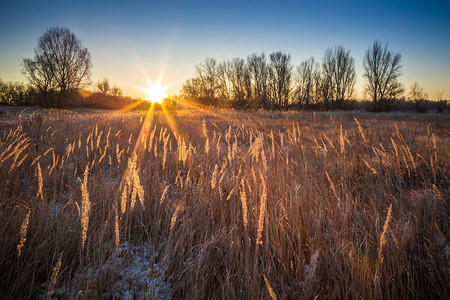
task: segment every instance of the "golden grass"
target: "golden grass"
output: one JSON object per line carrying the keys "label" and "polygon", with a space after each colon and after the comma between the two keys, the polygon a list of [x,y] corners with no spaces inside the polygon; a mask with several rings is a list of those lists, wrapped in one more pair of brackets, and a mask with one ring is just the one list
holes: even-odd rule
{"label": "golden grass", "polygon": [[241,181],[240,197],[242,208],[242,218],[244,227],[247,228],[248,220],[248,219],[247,198],[245,188],[245,183],[243,178]]}
{"label": "golden grass", "polygon": [[82,245],[81,248],[84,249],[85,243],[87,236],[87,232],[89,224],[89,219],[90,215],[91,205],[89,198],[89,193],[87,189],[87,185],[89,172],[89,165],[87,165],[84,172],[84,177],[83,181],[81,185],[82,198],[80,216],[81,214],[81,227],[82,225],[81,241]]}
{"label": "golden grass", "polygon": [[62,258],[63,252],[61,252],[59,256],[56,264],[53,268],[51,277],[50,282],[47,289],[47,296],[49,297],[53,295],[55,286],[56,286],[57,280],[58,275],[60,271],[62,262]]}
{"label": "golden grass", "polygon": [[392,203],[389,207],[386,219],[383,227],[383,231],[380,237],[379,246],[378,251],[379,263],[382,264],[384,260],[383,251],[383,247],[385,246],[386,242],[387,235],[387,231],[389,228],[389,223],[391,220]]}
{"label": "golden grass", "polygon": [[31,211],[29,210],[24,220],[23,221],[20,231],[20,240],[18,245],[17,246],[18,253],[18,257],[20,257],[22,248],[24,245],[26,241],[26,237],[29,220]]}
{"label": "golden grass", "polygon": [[271,287],[270,283],[267,278],[265,274],[263,274],[264,280],[268,290],[270,296],[272,300],[276,300],[277,298],[274,292],[272,287]]}
{"label": "golden grass", "polygon": [[261,184],[262,184],[260,200],[259,213],[256,243],[258,244],[262,244],[261,236],[264,228],[264,221],[266,210],[267,192],[267,188],[265,180],[261,172],[260,174]]}
{"label": "golden grass", "polygon": [[[0,293],[0,298],[72,297],[103,298],[132,296],[136,298],[157,297],[158,286],[166,286],[166,298],[201,299],[271,299],[400,298],[449,298],[449,221],[450,124],[448,115],[410,115],[333,113],[208,111],[142,112],[109,112],[93,110],[44,110],[34,114],[1,114],[0,119]],[[121,268],[130,256],[128,249],[144,249],[153,256],[137,274],[146,284],[129,285],[130,278]]]}

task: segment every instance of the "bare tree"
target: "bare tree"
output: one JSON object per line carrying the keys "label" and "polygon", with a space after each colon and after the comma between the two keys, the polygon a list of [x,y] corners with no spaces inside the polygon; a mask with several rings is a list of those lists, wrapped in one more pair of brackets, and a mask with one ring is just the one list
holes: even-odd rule
{"label": "bare tree", "polygon": [[444,92],[443,91],[439,91],[435,93],[435,100],[438,106],[437,110],[439,111],[437,112],[443,112],[445,110],[448,101],[443,99]]}
{"label": "bare tree", "polygon": [[371,47],[366,52],[363,61],[363,66],[365,71],[363,75],[367,82],[365,88],[366,91],[373,100],[376,110],[383,109],[384,102],[387,100],[396,99],[403,91],[402,85],[399,81],[399,77],[401,76],[401,53],[393,53],[387,49],[387,43],[384,47],[380,41],[375,41]]}
{"label": "bare tree", "polygon": [[350,50],[346,50],[343,46],[338,46],[334,48],[328,48],[325,53],[322,63],[322,69],[323,79],[330,88],[330,93],[326,93],[329,98],[325,102],[331,101],[332,108],[343,109],[344,100],[348,99],[353,95],[354,87],[356,80],[356,76],[354,60],[350,55]]}
{"label": "bare tree", "polygon": [[232,77],[231,65],[229,61],[225,61],[221,63],[220,63],[217,68],[218,82],[217,91],[219,100],[229,102],[232,98],[232,86],[231,81],[232,81],[231,77]]}
{"label": "bare tree", "polygon": [[233,92],[233,98],[235,102],[242,106],[243,102],[247,99],[246,90],[246,69],[245,60],[238,58],[234,58],[231,62],[231,81]]}
{"label": "bare tree", "polygon": [[27,105],[34,104],[36,91],[29,85],[25,85],[24,83],[20,82],[3,82],[0,78],[0,102],[9,105]]}
{"label": "bare tree", "polygon": [[237,106],[242,107],[247,106],[248,101],[251,97],[252,92],[251,77],[250,72],[245,60],[239,58],[235,58],[230,61],[224,61],[219,64],[216,69],[217,81],[215,94],[218,100]]}
{"label": "bare tree", "polygon": [[334,103],[335,93],[333,81],[334,81],[333,77],[335,72],[336,62],[335,58],[331,50],[331,48],[327,48],[327,49],[322,60],[321,81],[323,101],[324,103],[325,109],[329,109],[333,107]]}
{"label": "bare tree", "polygon": [[429,96],[425,93],[423,88],[416,82],[414,82],[412,86],[410,88],[409,96],[410,100],[415,102],[416,106],[417,112],[421,112],[420,105],[418,104],[422,101],[420,100],[426,100],[428,97]]}
{"label": "bare tree", "polygon": [[200,80],[202,89],[203,89],[202,94],[210,100],[214,100],[216,97],[216,90],[218,83],[217,69],[217,65],[218,65],[216,60],[212,58],[206,58],[203,63],[196,66],[196,71],[198,79]]}
{"label": "bare tree", "polygon": [[443,99],[444,92],[443,91],[439,91],[435,93],[435,100],[438,102],[442,101]]}
{"label": "bare tree", "polygon": [[252,84],[251,73],[250,68],[247,63],[243,60],[244,61],[243,80],[245,95],[245,100],[246,102],[242,104],[246,106],[250,105],[249,104],[249,101],[252,99],[253,95],[253,89]]}
{"label": "bare tree", "polygon": [[334,85],[336,98],[335,99],[337,103],[337,108],[342,109],[344,100],[348,100],[353,96],[354,88],[356,80],[356,76],[354,58],[350,56],[350,51],[341,46],[337,46],[334,50],[334,54],[336,58],[336,64],[334,78]]}
{"label": "bare tree", "polygon": [[322,79],[322,75],[319,68],[318,67],[314,73],[313,79],[314,91],[314,93],[312,99],[314,99],[314,104],[323,104],[323,100],[322,85],[323,81]]}
{"label": "bare tree", "polygon": [[252,93],[254,98],[261,103],[264,108],[268,106],[267,92],[267,88],[268,68],[265,55],[263,52],[259,57],[257,54],[252,54],[247,57],[247,61],[248,71],[252,87]]}
{"label": "bare tree", "polygon": [[312,57],[307,60],[303,61],[297,69],[296,80],[295,98],[299,106],[309,106],[314,100],[314,79],[315,75],[317,66],[313,57]]}
{"label": "bare tree", "polygon": [[36,54],[34,59],[24,59],[22,72],[28,80],[30,84],[38,89],[42,96],[40,100],[40,104],[46,106],[51,105],[50,98],[56,88],[56,82],[54,74],[53,65],[49,63],[50,57],[45,54]]}
{"label": "bare tree", "polygon": [[112,94],[110,95],[117,97],[121,97],[123,96],[123,92],[121,88],[120,88],[115,85],[111,88],[110,93]]}
{"label": "bare tree", "polygon": [[193,78],[186,80],[186,81],[183,85],[181,91],[181,96],[187,99],[193,100],[201,97],[201,93],[200,80],[197,78]]}
{"label": "bare tree", "polygon": [[293,68],[291,63],[291,59],[290,55],[280,52],[277,52],[270,54],[269,82],[269,91],[270,99],[272,103],[279,107],[285,107],[289,104],[291,92],[292,70]]}
{"label": "bare tree", "polygon": [[109,81],[107,78],[102,79],[104,80],[98,81],[97,86],[97,88],[100,92],[101,93],[106,95],[110,93],[111,89]]}
{"label": "bare tree", "polygon": [[90,83],[90,77],[92,65],[90,55],[87,49],[83,47],[80,41],[69,29],[65,28],[54,27],[49,29],[44,35],[39,38],[38,44],[34,51],[34,59],[24,59],[22,72],[26,76],[30,83],[40,90],[47,99],[50,91],[54,91],[58,92],[57,106],[60,106],[61,98],[66,96],[72,91]]}

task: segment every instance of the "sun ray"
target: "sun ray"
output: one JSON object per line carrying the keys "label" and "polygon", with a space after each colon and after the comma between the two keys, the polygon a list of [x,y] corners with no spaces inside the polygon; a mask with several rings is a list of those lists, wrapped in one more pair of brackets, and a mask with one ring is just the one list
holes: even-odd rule
{"label": "sun ray", "polygon": [[178,138],[179,134],[179,131],[176,122],[170,113],[168,112],[166,107],[164,106],[166,105],[161,105],[161,108],[168,124],[175,136]]}
{"label": "sun ray", "polygon": [[150,129],[155,113],[155,103],[151,103],[149,109],[148,109],[144,120],[141,126],[141,128],[136,142],[134,148],[134,153],[136,153],[138,149],[140,149],[142,144],[142,140],[146,137],[146,134],[152,129]]}
{"label": "sun ray", "polygon": [[137,100],[139,101],[134,101],[131,103],[127,105],[119,111],[124,112],[130,111],[137,107],[143,103],[148,102],[143,100]]}

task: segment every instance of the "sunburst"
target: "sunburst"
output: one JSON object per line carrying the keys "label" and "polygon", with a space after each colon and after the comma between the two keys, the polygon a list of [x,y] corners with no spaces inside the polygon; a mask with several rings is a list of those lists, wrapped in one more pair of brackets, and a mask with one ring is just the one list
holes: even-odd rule
{"label": "sunburst", "polygon": [[148,87],[146,88],[141,88],[142,91],[146,93],[146,97],[144,99],[152,103],[162,103],[164,99],[168,97],[167,93],[166,92],[169,87],[170,86],[162,86],[160,81],[159,79],[155,85],[151,80],[148,80]]}

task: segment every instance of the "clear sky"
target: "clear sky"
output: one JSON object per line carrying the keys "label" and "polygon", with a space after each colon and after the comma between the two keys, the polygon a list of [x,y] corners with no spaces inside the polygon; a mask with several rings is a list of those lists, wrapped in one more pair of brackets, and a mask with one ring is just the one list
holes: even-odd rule
{"label": "clear sky", "polygon": [[248,54],[279,51],[290,53],[295,65],[312,56],[321,61],[325,49],[330,46],[341,45],[350,48],[356,64],[358,94],[362,90],[363,80],[362,58],[367,48],[376,39],[387,42],[389,48],[402,54],[403,75],[401,80],[407,89],[416,80],[434,100],[436,93],[443,92],[446,99],[450,98],[450,1],[324,1],[320,0],[300,1],[213,1],[95,1],[42,1],[1,0],[0,8],[0,78],[6,81],[26,81],[20,71],[23,58],[31,58],[38,39],[48,28],[56,26],[69,28],[91,52],[93,66],[92,78],[94,82],[105,77],[123,89],[124,94],[136,97],[145,97],[144,93],[138,88],[147,86],[146,78],[156,82],[159,75],[163,74],[162,85],[172,84],[168,94],[177,94],[183,82],[194,75],[195,66],[207,56],[222,60],[237,57],[245,58]]}

